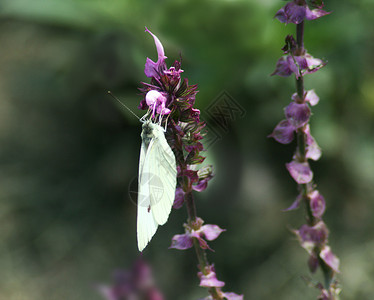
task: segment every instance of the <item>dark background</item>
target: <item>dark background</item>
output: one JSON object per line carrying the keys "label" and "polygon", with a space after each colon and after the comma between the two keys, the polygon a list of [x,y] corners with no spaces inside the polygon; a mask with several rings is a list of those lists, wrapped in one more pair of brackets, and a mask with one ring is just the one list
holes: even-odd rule
{"label": "dark background", "polygon": [[[273,0],[224,1],[196,0],[163,1],[101,0],[1,0],[0,9],[0,300],[91,300],[102,299],[94,287],[100,283],[110,282],[112,272],[119,268],[129,268],[139,255],[136,244],[136,207],[129,197],[129,187],[137,175],[141,125],[135,118],[111,99],[105,92],[110,89],[140,116],[144,113],[138,110],[140,81],[148,81],[143,72],[146,57],[156,60],[157,55],[153,40],[144,30],[145,25],[159,37],[164,46],[169,65],[182,54],[184,75],[199,88],[196,104],[212,129],[218,131],[219,139],[206,152],[207,162],[214,165],[216,175],[205,192],[196,194],[198,214],[207,222],[228,229],[210,246],[217,251],[208,255],[215,264],[219,279],[226,282],[225,290],[244,294],[246,299],[315,299],[319,291],[308,287],[300,276],[309,274],[306,266],[307,254],[299,245],[289,230],[303,225],[303,209],[285,214],[280,211],[292,203],[297,194],[296,185],[285,169],[285,163],[290,161],[296,144],[281,145],[266,137],[283,117],[283,110],[295,89],[293,78],[269,77],[281,52],[285,35],[294,32],[295,25],[284,26],[272,17],[285,2]],[[325,220],[330,230],[330,245],[341,260],[342,299],[373,299],[374,289],[373,191],[374,187],[374,91],[373,32],[374,0],[332,0],[326,1],[326,9],[334,13],[319,20],[308,22],[305,27],[305,45],[311,54],[328,61],[327,67],[305,78],[306,89],[314,88],[322,100],[313,110],[310,129],[324,152],[320,161],[311,163],[319,189],[328,202]],[[157,284],[167,299],[197,299],[206,296],[206,290],[198,287],[196,259],[193,251],[168,250],[172,236],[182,232],[187,213],[184,207],[172,213],[167,224],[160,229],[142,256],[151,264]],[[224,91],[245,109],[246,115],[235,117],[226,133],[207,118],[207,108],[216,102]]]}

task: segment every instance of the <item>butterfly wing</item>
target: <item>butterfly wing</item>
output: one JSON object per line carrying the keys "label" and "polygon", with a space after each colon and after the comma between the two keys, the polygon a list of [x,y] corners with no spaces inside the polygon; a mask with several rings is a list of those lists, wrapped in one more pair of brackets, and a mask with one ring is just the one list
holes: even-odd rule
{"label": "butterfly wing", "polygon": [[152,214],[150,210],[150,206],[151,204],[150,200],[149,175],[150,173],[149,168],[149,164],[146,164],[145,162],[149,153],[149,149],[154,143],[152,139],[148,146],[143,140],[141,147],[139,165],[138,188],[137,220],[137,233],[138,247],[139,251],[143,250],[151,239],[157,230],[158,225]]}
{"label": "butterfly wing", "polygon": [[152,189],[150,194],[151,210],[156,221],[160,225],[165,224],[169,215],[175,198],[176,180],[177,175],[176,160],[173,152],[166,140],[163,129],[159,125],[155,124],[154,132],[155,138],[155,142],[149,158],[150,166],[150,171],[155,177],[153,181],[154,184],[150,187]]}
{"label": "butterfly wing", "polygon": [[148,143],[143,139],[141,149],[139,167],[139,179],[137,232],[138,240],[138,247],[141,252],[156,232],[158,225],[162,225],[166,223],[172,207],[175,198],[176,178],[177,174],[175,157],[165,138],[163,130],[158,124],[148,124],[147,130],[151,129],[152,137]]}

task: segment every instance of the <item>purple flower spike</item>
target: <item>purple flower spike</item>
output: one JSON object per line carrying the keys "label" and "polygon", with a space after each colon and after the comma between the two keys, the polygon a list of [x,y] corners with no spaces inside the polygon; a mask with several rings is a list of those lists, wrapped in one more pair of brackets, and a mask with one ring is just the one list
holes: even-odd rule
{"label": "purple flower spike", "polygon": [[152,60],[147,57],[144,71],[146,76],[150,78],[154,77],[159,79],[160,75],[158,75],[166,69],[165,59],[168,57],[165,56],[164,49],[159,39],[158,39],[146,26],[145,31],[149,33],[153,36],[157,51],[158,55],[158,59],[157,62],[153,62]]}
{"label": "purple flower spike", "polygon": [[321,250],[320,255],[321,259],[333,270],[337,273],[339,273],[339,266],[340,262],[338,258],[333,254],[329,246],[325,245],[323,249]]}
{"label": "purple flower spike", "polygon": [[287,119],[292,126],[296,128],[299,128],[305,125],[309,120],[311,112],[310,109],[306,103],[301,103],[291,102],[285,109],[285,115]]}
{"label": "purple flower spike", "polygon": [[286,164],[286,167],[290,174],[293,178],[298,184],[305,184],[310,182],[313,178],[313,173],[310,168],[309,164],[307,162],[303,162],[291,161],[292,162]]}
{"label": "purple flower spike", "polygon": [[207,275],[205,275],[201,272],[198,272],[198,276],[200,279],[200,286],[203,287],[222,287],[226,284],[222,281],[219,281],[216,277],[216,272],[215,274],[214,266],[213,265],[208,268],[209,270]]}
{"label": "purple flower spike", "polygon": [[207,240],[211,241],[216,239],[222,232],[226,231],[225,229],[221,229],[218,225],[214,225],[208,224],[207,225],[203,225],[200,230],[201,230],[201,232],[205,237]]}
{"label": "purple flower spike", "polygon": [[325,201],[323,196],[316,190],[313,191],[313,192],[309,194],[310,202],[310,208],[311,206],[312,213],[315,218],[321,218],[325,210]]}
{"label": "purple flower spike", "polygon": [[172,239],[172,243],[170,247],[168,248],[172,248],[180,250],[185,250],[191,248],[193,245],[193,240],[190,234],[186,233],[186,234],[179,235],[175,235]]}
{"label": "purple flower spike", "polygon": [[289,121],[287,120],[282,120],[277,125],[274,130],[268,137],[272,137],[273,138],[278,142],[282,144],[288,144],[292,142],[294,138],[294,135],[295,127],[291,125]]}

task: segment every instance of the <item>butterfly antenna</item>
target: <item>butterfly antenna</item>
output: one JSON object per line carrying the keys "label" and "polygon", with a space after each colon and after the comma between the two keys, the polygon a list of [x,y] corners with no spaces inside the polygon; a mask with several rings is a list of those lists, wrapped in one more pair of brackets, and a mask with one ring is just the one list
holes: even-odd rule
{"label": "butterfly antenna", "polygon": [[123,106],[133,115],[139,120],[140,120],[139,116],[134,113],[129,107],[122,102],[115,96],[114,95],[111,91],[108,91],[108,94],[117,101]]}

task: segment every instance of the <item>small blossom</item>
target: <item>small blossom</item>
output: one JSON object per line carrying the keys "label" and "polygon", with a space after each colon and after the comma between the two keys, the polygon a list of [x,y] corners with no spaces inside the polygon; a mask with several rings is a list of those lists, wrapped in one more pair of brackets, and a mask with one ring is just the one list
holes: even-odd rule
{"label": "small blossom", "polygon": [[295,127],[291,125],[291,123],[287,120],[281,120],[277,125],[273,131],[268,137],[272,137],[273,138],[278,142],[282,144],[288,144],[292,142],[294,138],[294,135]]}
{"label": "small blossom", "polygon": [[318,96],[315,92],[313,88],[312,90],[310,90],[306,92],[305,101],[309,102],[311,106],[313,106],[317,105],[319,101],[319,97]]}
{"label": "small blossom", "polygon": [[310,168],[309,164],[306,162],[298,162],[293,160],[289,163],[286,164],[286,167],[290,174],[293,178],[298,184],[305,184],[309,182],[313,179],[313,173]]}
{"label": "small blossom", "polygon": [[208,182],[209,181],[213,178],[213,169],[211,165],[210,165],[200,168],[197,172],[197,174],[199,178],[197,183],[192,185],[192,189],[196,191],[201,192],[205,190],[207,188]]}
{"label": "small blossom", "polygon": [[321,157],[322,153],[321,149],[320,148],[314,138],[311,136],[310,131],[309,124],[306,125],[303,131],[306,135],[306,158],[309,158],[316,161]]}
{"label": "small blossom", "polygon": [[306,7],[306,14],[305,18],[308,20],[314,20],[322,17],[326,15],[330,14],[330,12],[327,12],[321,9],[316,9],[310,10],[309,7]]}
{"label": "small blossom", "polygon": [[287,119],[292,126],[296,128],[299,128],[305,125],[309,120],[310,115],[311,113],[310,109],[306,103],[301,103],[291,102],[285,109],[285,115]]}
{"label": "small blossom", "polygon": [[307,5],[308,4],[300,5],[294,1],[288,3],[277,12],[275,16],[280,22],[288,24],[289,23],[299,24],[305,20],[303,19],[310,20],[314,20],[326,15],[329,13],[321,9],[315,9],[311,10]]}
{"label": "small blossom", "polygon": [[310,200],[310,206],[312,213],[315,218],[321,218],[325,210],[325,206],[326,206],[324,198],[317,190],[315,190],[308,195]]}
{"label": "small blossom", "polygon": [[305,99],[300,100],[296,92],[292,96],[292,100],[294,100],[296,102],[301,103],[305,101],[305,102],[309,102],[310,105],[313,106],[317,105],[319,101],[319,97],[318,96],[315,92],[314,89],[307,91],[306,92],[304,96]]}
{"label": "small blossom", "polygon": [[304,20],[306,14],[305,7],[306,6],[300,6],[293,1],[288,3],[277,12],[275,16],[280,22],[288,24],[289,23],[299,24],[300,23]]}
{"label": "small blossom", "polygon": [[297,236],[299,239],[301,246],[310,254],[312,254],[313,249],[317,246],[319,246],[324,245],[327,241],[328,235],[328,231],[326,225],[321,221],[314,225],[315,226],[302,225],[300,229],[295,231],[294,231]]}
{"label": "small blossom", "polygon": [[210,241],[215,240],[222,232],[226,231],[225,229],[221,229],[218,225],[206,224],[208,225],[203,225],[201,228],[201,232],[203,236],[205,236],[206,239]]}
{"label": "small blossom", "polygon": [[172,248],[180,250],[185,250],[191,248],[193,245],[193,240],[191,234],[187,233],[186,234],[176,235],[172,238],[172,242],[170,247],[168,248]]}
{"label": "small blossom", "polygon": [[203,287],[222,287],[226,284],[222,281],[219,281],[216,277],[216,275],[215,270],[213,265],[210,266],[206,268],[207,273],[206,275],[201,272],[198,272],[198,276],[200,279],[200,286]]}
{"label": "small blossom", "polygon": [[320,254],[321,259],[333,270],[337,273],[339,273],[339,260],[332,252],[329,246],[325,245],[321,251]]}
{"label": "small blossom", "polygon": [[225,292],[227,293],[223,293],[223,296],[228,300],[242,300],[244,299],[243,295],[239,295],[231,292]]}
{"label": "small blossom", "polygon": [[311,55],[307,53],[303,55],[295,55],[291,54],[281,57],[277,62],[275,71],[270,75],[278,75],[282,77],[287,77],[294,73],[297,79],[304,74],[310,74],[315,72],[324,66],[325,64],[321,59],[315,58],[311,56]]}
{"label": "small blossom", "polygon": [[221,229],[218,225],[207,224],[202,226],[203,222],[199,217],[193,226],[197,228],[192,228],[185,224],[186,230],[186,234],[176,235],[172,238],[172,245],[168,248],[174,248],[180,250],[190,249],[193,245],[193,240],[194,238],[198,240],[199,244],[202,249],[207,249],[212,250],[204,239],[204,238],[210,241],[215,240],[221,233],[225,231],[225,229]]}
{"label": "small blossom", "polygon": [[151,90],[146,94],[145,99],[147,104],[152,111],[152,115],[155,116],[155,113],[163,115],[169,114],[170,113],[170,109],[166,108],[165,105],[167,98],[161,93],[155,90]]}
{"label": "small blossom", "polygon": [[145,69],[144,71],[146,76],[150,78],[155,77],[153,78],[158,78],[160,77],[160,73],[162,73],[166,68],[165,60],[167,57],[165,56],[164,49],[159,39],[146,27],[145,31],[151,34],[154,39],[155,44],[157,50],[158,58],[157,62],[153,62],[151,59],[147,58],[146,60]]}
{"label": "small blossom", "polygon": [[173,204],[173,208],[176,209],[178,209],[182,207],[184,203],[184,197],[185,193],[182,188],[183,187],[177,187],[176,190],[175,195],[175,199]]}

